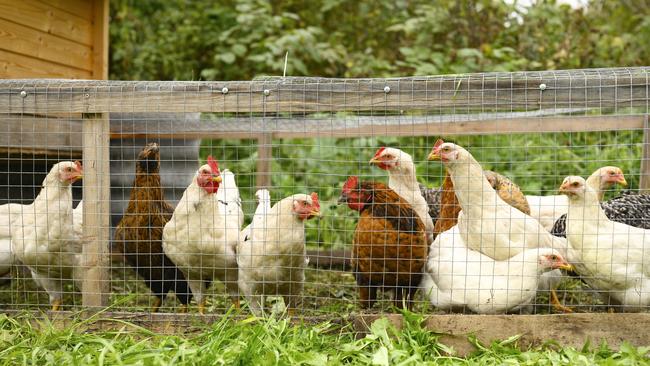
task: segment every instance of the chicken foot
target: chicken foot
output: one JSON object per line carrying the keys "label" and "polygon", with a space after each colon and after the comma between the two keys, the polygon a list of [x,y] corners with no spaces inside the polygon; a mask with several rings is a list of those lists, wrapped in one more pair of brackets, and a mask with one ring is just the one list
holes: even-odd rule
{"label": "chicken foot", "polygon": [[555,289],[551,289],[550,294],[550,301],[553,306],[553,308],[557,311],[565,313],[573,313],[573,309],[564,305],[560,302]]}

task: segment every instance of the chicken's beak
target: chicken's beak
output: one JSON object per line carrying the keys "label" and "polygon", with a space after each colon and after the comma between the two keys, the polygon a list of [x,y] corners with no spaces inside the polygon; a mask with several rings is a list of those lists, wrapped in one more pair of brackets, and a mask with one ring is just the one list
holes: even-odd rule
{"label": "chicken's beak", "polygon": [[312,217],[320,217],[321,215],[320,210],[311,210],[309,214],[311,218]]}
{"label": "chicken's beak", "polygon": [[345,195],[341,195],[338,200],[337,203],[338,204],[342,204],[347,203],[347,196]]}
{"label": "chicken's beak", "polygon": [[441,160],[440,152],[439,149],[435,149],[435,147],[428,156],[427,161]]}
{"label": "chicken's beak", "polygon": [[216,176],[212,177],[212,181],[217,183],[221,183],[222,182],[222,178],[219,174],[219,176]]}
{"label": "chicken's beak", "polygon": [[559,269],[565,270],[570,272],[574,272],[575,271],[575,267],[572,265],[568,263],[565,263],[561,265],[556,268]]}
{"label": "chicken's beak", "polygon": [[623,174],[620,174],[618,179],[617,182],[623,186],[627,186],[628,184]]}
{"label": "chicken's beak", "polygon": [[558,192],[562,194],[564,193],[568,193],[569,191],[569,187],[568,185],[563,183],[560,187],[559,186]]}
{"label": "chicken's beak", "polygon": [[377,157],[373,157],[369,162],[369,164],[377,164],[381,163],[381,160]]}

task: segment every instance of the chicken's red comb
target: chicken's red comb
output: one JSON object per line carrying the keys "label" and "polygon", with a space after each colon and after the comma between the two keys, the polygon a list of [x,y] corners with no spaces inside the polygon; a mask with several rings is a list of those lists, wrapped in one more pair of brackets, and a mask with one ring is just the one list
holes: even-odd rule
{"label": "chicken's red comb", "polygon": [[386,149],[386,147],[382,147],[378,149],[375,154],[374,157],[376,157],[380,156],[382,152]]}
{"label": "chicken's red comb", "polygon": [[310,195],[312,199],[312,206],[316,208],[320,208],[320,204],[319,202],[318,195],[316,192],[312,192]]}
{"label": "chicken's red comb", "polygon": [[357,176],[350,176],[346,181],[343,186],[343,192],[348,193],[357,188],[358,184],[359,181]]}
{"label": "chicken's red comb", "polygon": [[81,162],[77,160],[77,161],[74,162],[76,166],[78,171],[81,172],[83,171],[83,167]]}
{"label": "chicken's red comb", "polygon": [[435,143],[433,147],[433,151],[436,152],[439,150],[441,145],[445,143],[442,139],[438,139]]}
{"label": "chicken's red comb", "polygon": [[212,171],[212,174],[218,174],[220,173],[217,162],[210,154],[207,159],[207,163],[210,167]]}

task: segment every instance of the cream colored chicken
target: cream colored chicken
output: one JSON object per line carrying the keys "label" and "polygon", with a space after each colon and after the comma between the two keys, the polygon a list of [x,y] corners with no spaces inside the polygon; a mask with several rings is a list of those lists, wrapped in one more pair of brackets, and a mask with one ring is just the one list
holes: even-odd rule
{"label": "cream colored chicken", "polygon": [[179,202],[170,220],[165,226],[163,232],[163,248],[165,253],[183,273],[197,302],[199,313],[204,314],[206,306],[205,292],[207,285],[216,278],[223,283],[235,306],[239,308],[239,298],[237,280],[236,248],[243,218],[239,193],[233,173],[228,170],[220,172],[216,162],[210,156],[207,164],[201,166]]}
{"label": "cream colored chicken", "polygon": [[264,296],[282,296],[289,315],[299,307],[305,278],[304,271],[308,261],[306,254],[304,221],[320,215],[320,206],[317,193],[310,194],[296,194],[285,198],[276,203],[270,210],[263,209],[267,202],[261,199],[255,216],[252,225],[248,234],[241,235],[243,239],[237,247],[237,261],[239,268],[239,287],[246,299],[252,312],[258,316],[264,314]]}
{"label": "cream colored chicken", "polygon": [[464,214],[458,221],[458,227],[463,240],[469,248],[480,252],[496,260],[506,260],[528,248],[548,247],[560,250],[565,256],[566,240],[552,236],[537,220],[504,202],[493,189],[484,175],[482,167],[467,150],[453,143],[447,143],[439,139],[429,157],[430,160],[440,159],[450,173],[454,186],[455,192]]}
{"label": "cream colored chicken", "polygon": [[53,310],[58,310],[62,302],[65,280],[79,280],[81,275],[81,240],[74,234],[71,184],[82,178],[83,170],[79,162],[64,161],[55,164],[45,178],[42,188],[32,204],[21,207],[16,206],[17,212],[10,211],[12,251],[16,259],[28,267],[35,282],[46,290]]}
{"label": "cream colored chicken", "polygon": [[433,242],[434,223],[429,214],[429,206],[422,193],[416,177],[415,167],[411,155],[399,149],[387,147],[383,147],[378,150],[370,161],[371,164],[374,164],[381,169],[388,171],[389,177],[388,186],[411,205],[424,224],[427,238],[428,245]]}
{"label": "cream colored chicken", "polygon": [[621,304],[625,306],[624,310],[638,311],[650,305],[650,230],[635,227],[610,220],[605,214],[600,204],[598,193],[587,185],[583,178],[576,176],[569,176],[563,181],[559,192],[569,197],[569,206],[566,223],[566,233],[570,246],[581,254],[581,261],[575,264],[576,271],[586,283],[612,300],[614,304]]}

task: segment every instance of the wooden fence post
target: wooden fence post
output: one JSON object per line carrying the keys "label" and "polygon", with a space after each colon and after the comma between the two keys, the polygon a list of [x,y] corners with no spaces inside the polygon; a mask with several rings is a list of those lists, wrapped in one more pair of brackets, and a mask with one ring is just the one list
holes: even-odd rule
{"label": "wooden fence post", "polygon": [[270,187],[271,183],[271,174],[272,152],[272,133],[263,133],[257,137],[258,153],[256,180],[257,189],[266,188]]}
{"label": "wooden fence post", "polygon": [[82,264],[85,270],[82,286],[82,298],[83,306],[87,308],[95,308],[104,307],[108,304],[109,286],[109,270],[110,198],[109,146],[110,142],[109,117],[108,113],[101,114],[84,114],[82,131],[83,139],[83,166],[84,170],[83,185],[83,231],[84,239]]}
{"label": "wooden fence post", "polygon": [[645,115],[644,119],[643,128],[644,133],[643,136],[643,145],[641,161],[640,176],[640,184],[639,188],[641,193],[650,193],[650,125],[649,116]]}

